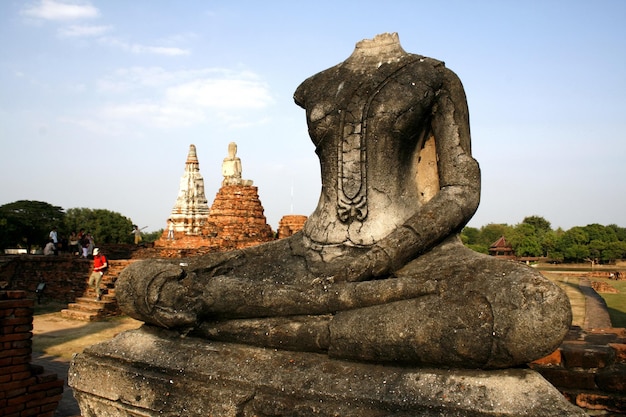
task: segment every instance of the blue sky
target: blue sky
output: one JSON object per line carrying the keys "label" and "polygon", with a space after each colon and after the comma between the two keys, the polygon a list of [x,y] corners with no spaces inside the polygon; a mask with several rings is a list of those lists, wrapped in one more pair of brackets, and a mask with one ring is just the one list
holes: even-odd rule
{"label": "blue sky", "polygon": [[257,184],[268,221],[275,230],[283,214],[310,214],[316,206],[320,191],[319,166],[306,130],[305,112],[293,103],[293,92],[304,79],[349,57],[357,41],[385,32],[397,32],[405,50],[445,61],[464,83],[470,110],[473,152],[482,169],[482,201],[469,226],[479,227],[491,223],[517,224],[530,215],[544,216],[556,229],[596,223],[626,227],[626,1],[579,1],[332,1],[299,2],[295,1],[27,0],[2,0],[0,10],[0,205],[23,199],[44,201],[67,209],[77,207],[115,210],[150,231],[163,228],[175,202],[189,145],[195,143],[210,205],[221,184],[221,164],[230,141],[237,141],[244,177]]}

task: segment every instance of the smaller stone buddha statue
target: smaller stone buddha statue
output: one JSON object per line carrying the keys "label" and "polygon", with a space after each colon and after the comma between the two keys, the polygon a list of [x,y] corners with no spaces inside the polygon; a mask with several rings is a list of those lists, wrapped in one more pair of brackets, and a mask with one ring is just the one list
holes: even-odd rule
{"label": "smaller stone buddha statue", "polygon": [[228,146],[228,157],[224,158],[222,166],[222,174],[224,178],[222,182],[222,186],[233,185],[239,185],[250,186],[253,184],[253,180],[242,180],[242,166],[240,158],[236,156],[237,150],[237,144],[234,142],[230,142]]}

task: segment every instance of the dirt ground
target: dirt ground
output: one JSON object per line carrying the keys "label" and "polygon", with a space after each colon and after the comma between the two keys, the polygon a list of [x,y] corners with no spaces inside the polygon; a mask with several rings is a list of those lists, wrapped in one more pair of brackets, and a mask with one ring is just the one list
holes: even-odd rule
{"label": "dirt ground", "polygon": [[78,417],[81,413],[77,402],[73,396],[73,390],[68,385],[68,371],[73,354],[80,353],[89,346],[112,338],[121,332],[140,327],[143,323],[127,317],[116,317],[103,322],[84,322],[62,318],[60,309],[66,307],[53,303],[35,306],[36,313],[33,317],[33,326],[32,351],[33,363],[42,366],[49,372],[54,373],[65,382],[63,394],[54,415],[58,417]]}
{"label": "dirt ground", "polygon": [[87,347],[102,341],[111,339],[121,332],[140,327],[142,322],[126,317],[118,317],[100,322],[84,322],[63,318],[60,312],[46,313],[33,316],[33,352],[60,357],[69,360],[74,353],[80,353]]}

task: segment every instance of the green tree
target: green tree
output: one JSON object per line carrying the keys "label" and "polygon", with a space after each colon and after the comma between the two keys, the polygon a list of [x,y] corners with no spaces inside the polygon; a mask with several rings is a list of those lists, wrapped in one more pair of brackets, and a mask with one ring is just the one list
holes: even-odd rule
{"label": "green tree", "polygon": [[612,242],[609,242],[606,246],[602,253],[602,260],[606,262],[613,262],[619,259],[624,259],[626,256],[626,242],[622,241],[616,241]]}
{"label": "green tree", "polygon": [[574,244],[566,248],[563,253],[565,260],[573,262],[583,262],[590,259],[590,251],[587,245],[578,244]]}
{"label": "green tree", "polygon": [[535,215],[524,218],[522,222],[513,227],[506,224],[489,224],[479,229],[471,227],[465,227],[461,234],[461,239],[466,246],[478,252],[487,253],[490,246],[503,235],[511,245],[517,257],[527,256],[538,257],[543,256],[558,262],[596,262],[611,263],[621,259],[626,259],[626,229],[613,224],[605,226],[596,223],[583,226],[576,226],[566,231],[560,228],[552,230],[550,222],[540,216]]}
{"label": "green tree", "polygon": [[461,238],[464,244],[469,245],[471,245],[479,243],[480,234],[480,230],[476,228],[467,226],[465,227],[464,227],[461,233]]}
{"label": "green tree", "polygon": [[472,227],[465,227],[462,231],[460,236],[462,241],[464,245],[473,250],[480,253],[488,254],[489,245],[485,245],[481,240],[481,232],[479,229]]}
{"label": "green tree", "polygon": [[584,226],[583,229],[587,234],[589,241],[597,240],[606,243],[616,241],[618,240],[616,233],[612,228],[608,227],[598,224],[589,224],[591,225]]}
{"label": "green tree", "polygon": [[543,235],[540,242],[542,249],[542,256],[551,257],[556,252],[559,236],[563,233],[560,229],[556,231],[550,230]]}
{"label": "green tree", "polygon": [[63,222],[65,214],[62,208],[45,202],[26,200],[20,200],[18,201],[0,206],[0,242],[2,249],[12,246],[25,247],[30,254],[32,246],[41,246],[46,242],[53,227],[60,227]]}
{"label": "green tree", "polygon": [[543,234],[551,231],[551,223],[541,216],[534,215],[523,218],[522,224],[525,224],[533,226],[537,234]]}
{"label": "green tree", "polygon": [[584,228],[579,226],[575,226],[563,233],[558,242],[557,247],[558,252],[562,254],[565,261],[574,262],[581,262],[590,257],[590,252],[588,247],[589,237]]}
{"label": "green tree", "polygon": [[164,229],[160,229],[152,232],[148,232],[143,235],[143,242],[149,243],[154,242],[160,238],[163,235]]}
{"label": "green tree", "polygon": [[576,245],[586,245],[589,241],[589,237],[584,228],[579,226],[575,226],[564,232],[559,241],[559,246],[563,248],[566,247]]}
{"label": "green tree", "polygon": [[480,243],[485,245],[488,247],[494,243],[502,236],[508,237],[510,235],[511,227],[506,224],[493,224],[493,223],[482,227],[481,232]]}
{"label": "green tree", "polygon": [[67,210],[65,222],[65,229],[71,231],[77,231],[83,229],[93,235],[96,244],[105,243],[132,243],[132,237],[131,233],[133,224],[131,220],[116,212],[104,209],[72,208]]}
{"label": "green tree", "polygon": [[598,239],[591,240],[587,246],[589,250],[589,255],[591,259],[596,260],[601,260],[603,256],[603,253],[607,248],[608,243]]}
{"label": "green tree", "polygon": [[508,239],[515,252],[516,256],[520,257],[524,256],[533,257],[537,257],[542,256],[542,250],[538,234],[537,234],[535,226],[529,223],[522,223],[513,228]]}
{"label": "green tree", "polygon": [[615,234],[619,241],[621,241],[626,242],[626,228],[620,227],[615,224],[612,224],[607,226],[607,227],[612,229],[615,233]]}

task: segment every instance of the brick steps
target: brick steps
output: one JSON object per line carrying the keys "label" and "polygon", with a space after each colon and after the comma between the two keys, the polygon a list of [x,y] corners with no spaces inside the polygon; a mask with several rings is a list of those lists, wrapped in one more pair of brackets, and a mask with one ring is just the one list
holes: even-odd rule
{"label": "brick steps", "polygon": [[119,310],[115,295],[115,282],[120,274],[133,260],[109,260],[109,268],[107,272],[103,277],[101,284],[102,295],[101,300],[96,300],[96,293],[94,289],[87,287],[82,296],[77,298],[74,303],[68,304],[68,308],[61,311],[62,317],[75,320],[86,321],[86,322],[99,321],[122,314]]}

